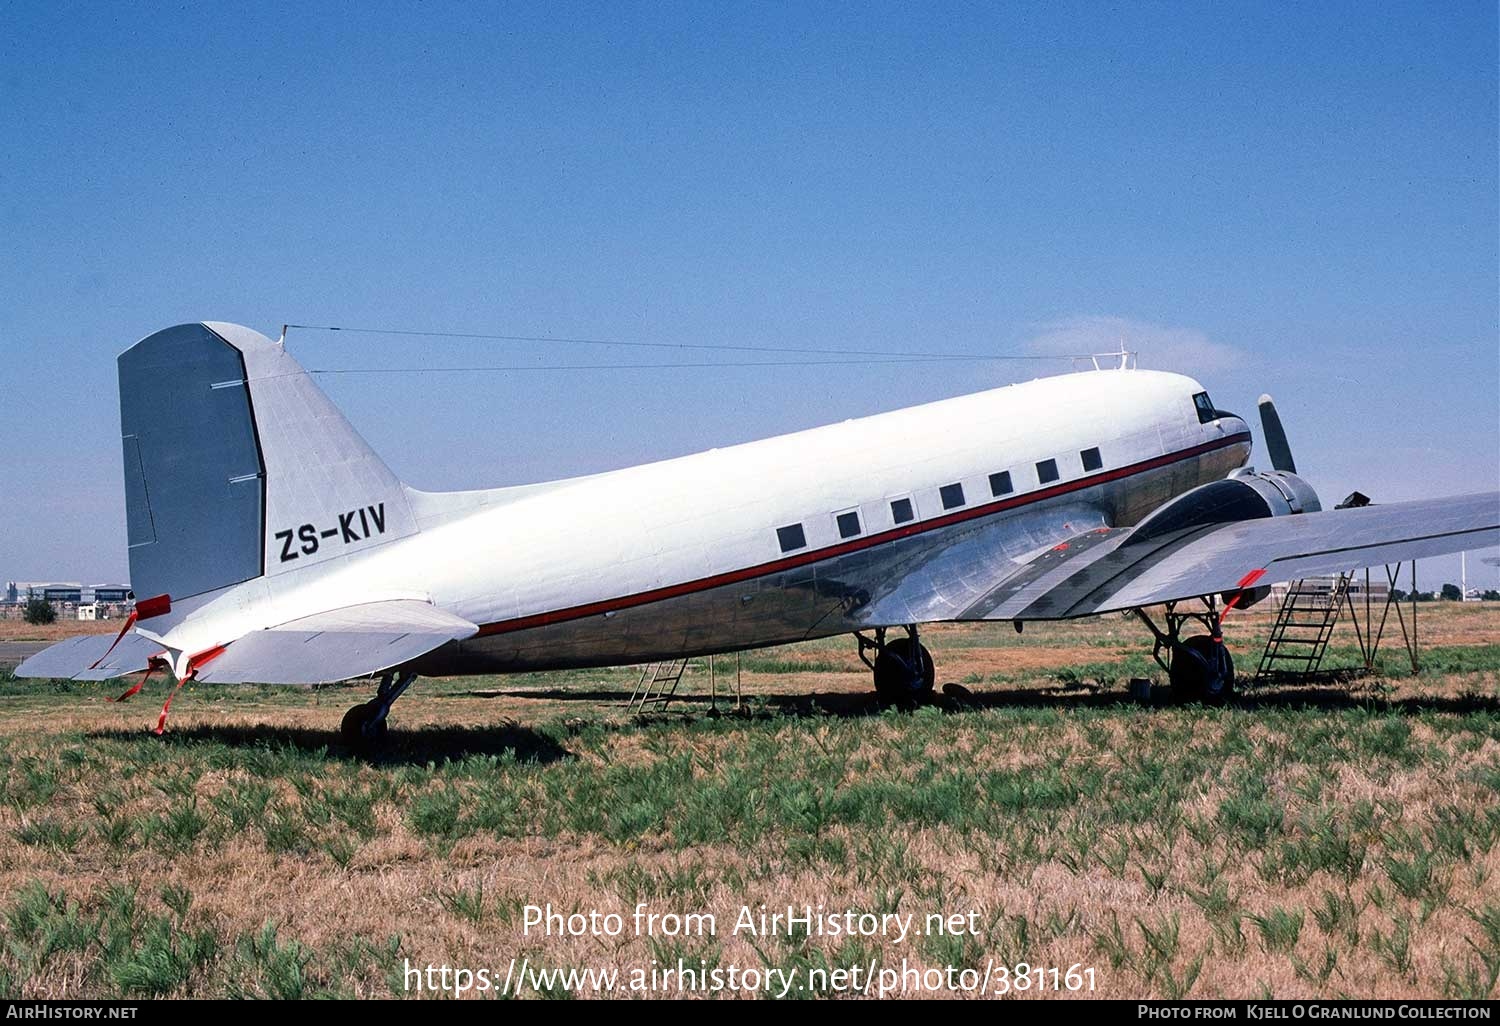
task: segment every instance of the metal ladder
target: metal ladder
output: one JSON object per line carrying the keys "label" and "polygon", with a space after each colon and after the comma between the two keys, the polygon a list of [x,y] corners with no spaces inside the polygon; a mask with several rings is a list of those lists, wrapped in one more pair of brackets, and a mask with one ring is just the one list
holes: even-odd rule
{"label": "metal ladder", "polygon": [[1299,675],[1314,673],[1320,666],[1332,633],[1344,606],[1349,585],[1349,575],[1341,574],[1334,578],[1299,579],[1291,582],[1273,625],[1255,677],[1257,683],[1278,674]]}
{"label": "metal ladder", "polygon": [[675,696],[678,685],[687,668],[689,661],[686,657],[649,664],[643,667],[641,675],[627,704],[632,713],[642,713],[648,706],[658,705],[664,708]]}

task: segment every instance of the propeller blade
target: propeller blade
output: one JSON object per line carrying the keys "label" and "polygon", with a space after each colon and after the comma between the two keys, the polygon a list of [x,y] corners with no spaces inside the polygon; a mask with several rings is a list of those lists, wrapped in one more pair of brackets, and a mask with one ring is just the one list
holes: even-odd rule
{"label": "propeller blade", "polygon": [[1257,400],[1268,453],[1273,469],[1292,473],[1296,473],[1296,468],[1283,426],[1271,397],[1264,394]]}

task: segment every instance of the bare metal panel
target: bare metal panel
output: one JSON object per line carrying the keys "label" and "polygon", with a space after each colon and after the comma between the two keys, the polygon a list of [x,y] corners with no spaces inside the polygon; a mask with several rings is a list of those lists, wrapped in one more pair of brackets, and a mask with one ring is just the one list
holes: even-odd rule
{"label": "bare metal panel", "polygon": [[1012,608],[1028,608],[1036,611],[1039,619],[1050,609],[1062,608],[1057,603],[1058,589],[1071,580],[1083,576],[1079,568],[1097,568],[1109,561],[1129,532],[1122,529],[1097,528],[1057,545],[1036,557],[1022,571],[1000,582],[981,598],[955,614],[953,620],[1002,619],[1001,611]]}
{"label": "bare metal panel", "polygon": [[131,584],[138,596],[170,595],[180,599],[253,578],[261,574],[263,472],[240,353],[199,323],[166,328],[141,340],[120,356],[118,362]]}
{"label": "bare metal panel", "polygon": [[[988,525],[953,536],[938,547],[922,551],[920,561],[904,573],[892,574],[874,590],[869,603],[850,610],[850,618],[860,625],[872,626],[975,618],[969,611],[993,592],[997,585],[1029,568],[1025,557],[1085,532],[1108,529],[1107,515],[1099,508],[1081,504],[1062,504],[1035,512],[1012,517],[1000,524]],[[857,564],[840,568],[843,575],[852,580],[872,576]]]}

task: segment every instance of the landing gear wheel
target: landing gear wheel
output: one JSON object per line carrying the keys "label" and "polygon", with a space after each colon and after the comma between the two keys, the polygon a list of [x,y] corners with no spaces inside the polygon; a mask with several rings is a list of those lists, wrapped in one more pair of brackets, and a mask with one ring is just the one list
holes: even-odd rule
{"label": "landing gear wheel", "polygon": [[385,740],[388,730],[386,719],[382,716],[377,718],[379,707],[375,700],[357,705],[348,710],[342,720],[340,730],[341,739],[348,746],[355,749],[366,749],[376,747]]}
{"label": "landing gear wheel", "polygon": [[1232,656],[1222,642],[1207,635],[1196,635],[1185,640],[1174,650],[1169,673],[1173,694],[1181,700],[1196,701],[1206,704],[1221,704],[1232,698],[1235,680]]}
{"label": "landing gear wheel", "polygon": [[901,638],[885,644],[875,659],[873,669],[875,689],[882,702],[908,709],[927,700],[932,692],[935,679],[935,663],[925,646],[915,642],[916,658],[912,657],[913,639]]}

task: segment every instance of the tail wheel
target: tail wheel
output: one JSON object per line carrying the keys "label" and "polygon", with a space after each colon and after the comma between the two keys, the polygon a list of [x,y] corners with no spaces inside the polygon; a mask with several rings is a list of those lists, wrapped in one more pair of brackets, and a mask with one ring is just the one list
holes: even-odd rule
{"label": "tail wheel", "polygon": [[1207,635],[1197,635],[1182,641],[1173,651],[1169,677],[1174,695],[1186,700],[1219,705],[1233,696],[1235,676],[1232,656],[1222,642]]}
{"label": "tail wheel", "polygon": [[379,711],[377,701],[371,701],[353,707],[347,711],[341,722],[340,729],[341,740],[349,747],[357,750],[377,746],[384,741],[388,731],[388,726],[384,717],[377,717]]}
{"label": "tail wheel", "polygon": [[935,664],[926,647],[907,638],[900,638],[885,644],[875,659],[873,671],[875,688],[878,696],[885,703],[902,707],[916,706],[931,696],[935,680]]}

